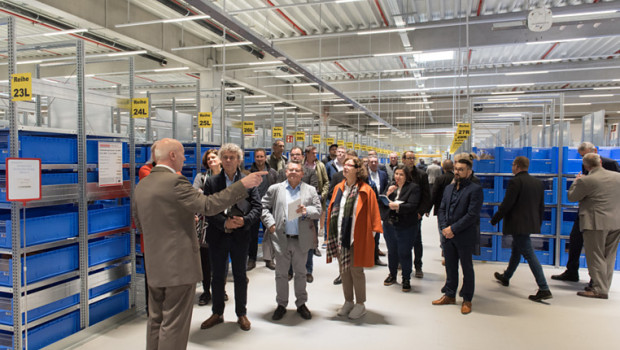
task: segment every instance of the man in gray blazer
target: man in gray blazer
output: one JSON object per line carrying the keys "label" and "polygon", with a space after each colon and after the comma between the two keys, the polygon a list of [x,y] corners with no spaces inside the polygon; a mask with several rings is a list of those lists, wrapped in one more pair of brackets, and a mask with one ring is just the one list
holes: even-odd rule
{"label": "man in gray blazer", "polygon": [[612,281],[617,250],[620,239],[620,201],[620,173],[607,170],[602,167],[601,157],[595,153],[588,153],[583,158],[583,166],[588,172],[588,176],[578,175],[568,191],[568,199],[574,202],[579,200],[579,217],[580,229],[583,233],[585,251],[589,274],[592,280],[592,287],[587,286],[585,291],[578,292],[577,295],[585,297],[607,299],[610,286]]}
{"label": "man in gray blazer", "polygon": [[[300,162],[293,160],[287,164],[286,171],[287,181],[272,185],[262,199],[263,208],[261,217],[267,234],[271,235],[275,251],[276,270],[275,274],[276,286],[276,300],[278,305],[272,317],[273,320],[281,320],[285,313],[289,295],[288,276],[289,268],[292,264],[294,275],[294,283],[297,311],[304,319],[311,319],[311,314],[306,305],[308,297],[306,289],[306,262],[309,250],[314,248],[315,221],[319,219],[321,214],[321,207],[320,198],[315,188],[301,181],[304,169]],[[289,203],[297,200],[301,202],[295,212],[301,216],[291,220],[293,213],[289,213]]]}
{"label": "man in gray blazer", "polygon": [[259,185],[265,172],[258,172],[251,174],[217,194],[206,196],[195,190],[185,177],[176,173],[182,169],[185,159],[183,145],[177,140],[166,138],[158,141],[156,152],[157,165],[152,169],[151,174],[140,181],[135,190],[132,204],[133,214],[136,226],[144,237],[145,260],[146,268],[149,272],[148,286],[149,294],[149,316],[147,324],[147,350],[185,349],[187,345],[196,283],[202,279],[199,249],[194,219],[194,214],[214,215],[248,196],[246,189]]}

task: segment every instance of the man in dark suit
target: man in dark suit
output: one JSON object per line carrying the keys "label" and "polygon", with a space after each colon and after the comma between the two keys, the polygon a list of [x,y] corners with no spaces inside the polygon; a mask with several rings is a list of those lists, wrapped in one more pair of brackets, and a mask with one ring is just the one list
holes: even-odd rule
{"label": "man in dark suit", "polygon": [[446,262],[446,272],[447,276],[445,286],[441,289],[444,294],[440,299],[431,302],[435,305],[456,304],[456,293],[458,285],[458,267],[460,261],[463,274],[463,285],[459,294],[464,298],[461,308],[461,314],[469,314],[472,310],[472,301],[474,293],[475,280],[472,257],[476,243],[477,231],[477,225],[480,219],[480,212],[483,201],[483,191],[480,185],[471,182],[472,169],[473,163],[468,159],[459,159],[455,165],[455,183],[450,185],[445,189],[439,212],[440,227],[445,238],[444,251]]}
{"label": "man in dark suit", "polygon": [[225,190],[213,195],[205,196],[194,189],[186,177],[176,174],[182,169],[185,158],[183,145],[177,140],[166,138],[158,141],[156,151],[157,164],[149,175],[140,181],[135,190],[132,204],[135,225],[144,236],[145,262],[149,275],[148,283],[149,295],[149,316],[147,324],[147,349],[185,349],[187,345],[196,283],[202,279],[198,240],[195,227],[194,214],[213,215],[241,200],[248,196],[246,189],[259,185],[265,172],[258,172],[231,185]]}
{"label": "man in dark suit", "polygon": [[[377,156],[375,155],[369,155],[368,174],[368,182],[369,184],[376,194],[378,203],[382,203],[379,199],[379,195],[386,193],[389,184],[387,172],[380,169]],[[375,233],[375,265],[382,266],[386,266],[387,264],[380,260],[379,256],[386,254],[379,250],[380,233]],[[390,209],[380,204],[379,207],[382,212]]]}
{"label": "man in dark suit", "polygon": [[515,158],[512,165],[512,172],[515,176],[509,182],[504,199],[491,221],[491,225],[495,225],[504,218],[503,235],[512,235],[512,251],[508,266],[503,274],[497,272],[493,275],[503,286],[508,286],[511,278],[519,265],[521,256],[526,259],[539,287],[537,294],[528,296],[530,300],[539,301],[553,298],[551,294],[540,263],[533,250],[529,234],[540,232],[544,210],[544,188],[542,182],[528,173],[530,159],[520,156]]}
{"label": "man in dark suit", "polygon": [[326,165],[331,161],[336,158],[336,154],[338,146],[337,144],[333,144],[329,146],[329,154],[325,156],[322,160],[322,162]]}
{"label": "man in dark suit", "polygon": [[346,147],[342,146],[338,146],[336,153],[336,158],[329,161],[326,165],[326,169],[328,176],[331,180],[334,175],[335,174],[343,171],[344,161],[347,155]]}
{"label": "man in dark suit", "polygon": [[[453,181],[454,175],[454,165],[451,159],[447,159],[443,162],[442,166],[444,173],[436,178],[432,189],[432,193],[431,197],[434,208],[433,215],[437,216],[438,226],[439,229],[439,221],[438,213],[440,208],[441,202],[445,188]],[[445,239],[440,229],[439,230],[441,252],[443,257],[443,250]],[[445,266],[445,258],[442,262]]]}
{"label": "man in dark suit", "polygon": [[432,205],[430,186],[426,172],[419,170],[415,165],[415,154],[411,151],[406,151],[403,155],[403,164],[409,168],[414,182],[420,186],[421,196],[417,214],[418,218],[418,229],[414,239],[414,262],[415,272],[414,276],[417,278],[423,278],[422,263],[423,250],[421,226],[422,219],[424,215],[429,213]]}
{"label": "man in dark suit", "polygon": [[[367,152],[369,153],[368,154],[367,156],[370,160],[370,157],[375,157],[378,161],[378,156],[376,151],[375,150],[371,150]],[[385,164],[379,163],[378,164],[378,169],[379,169],[387,173],[387,169]]]}
{"label": "man in dark suit", "polygon": [[[250,227],[259,220],[262,208],[261,201],[257,188],[248,189],[248,198],[238,202],[224,211],[207,217],[207,241],[209,245],[212,271],[212,316],[201,324],[202,329],[210,328],[223,322],[225,285],[228,257],[230,256],[234,280],[235,299],[237,322],[242,330],[249,331],[251,325],[246,315],[247,293],[247,283],[246,272],[250,234]],[[219,153],[223,169],[218,175],[208,178],[205,183],[204,194],[209,195],[224,190],[234,182],[244,177],[239,168],[243,154],[240,148],[236,144],[229,143],[221,146]]]}
{"label": "man in dark suit", "polygon": [[[552,279],[565,281],[578,282],[579,280],[579,260],[583,246],[583,235],[579,225],[579,217],[577,216],[574,222],[570,235],[568,259],[566,266],[566,270],[560,274],[551,276]],[[618,172],[620,172],[620,167],[617,161],[604,157],[600,157],[602,162],[602,167],[607,170]],[[598,153],[597,149],[591,142],[583,142],[578,149],[578,153],[582,157],[589,153]],[[582,164],[582,174],[587,176],[588,172]]]}

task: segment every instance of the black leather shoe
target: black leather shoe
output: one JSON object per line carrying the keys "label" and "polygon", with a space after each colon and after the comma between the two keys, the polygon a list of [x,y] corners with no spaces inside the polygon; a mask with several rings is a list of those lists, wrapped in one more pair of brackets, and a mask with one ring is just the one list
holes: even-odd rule
{"label": "black leather shoe", "polygon": [[342,283],[341,276],[339,275],[333,282],[334,285],[338,285]]}
{"label": "black leather shoe", "polygon": [[271,270],[275,270],[275,264],[270,260],[266,260],[265,263],[266,267]]}
{"label": "black leather shoe", "polygon": [[396,283],[396,278],[389,274],[387,278],[384,281],[384,286],[390,286]]}
{"label": "black leather shoe", "polygon": [[495,279],[499,281],[498,282],[504,286],[509,286],[509,279],[507,279],[504,275],[497,272],[495,272],[494,275]]}
{"label": "black leather shoe", "polygon": [[288,274],[288,281],[291,281],[293,278],[293,274]]}
{"label": "black leather shoe", "polygon": [[530,300],[535,301],[539,302],[537,301],[545,300],[553,298],[552,293],[548,290],[542,291],[544,290],[538,290],[538,291],[535,295],[531,295],[527,298]]}
{"label": "black leather shoe", "polygon": [[256,261],[254,260],[248,260],[247,264],[246,271],[249,271],[255,268],[256,266]]}
{"label": "black leather shoe", "polygon": [[555,280],[566,281],[575,282],[579,282],[579,277],[577,273],[577,275],[568,273],[568,269],[561,274],[551,276],[551,279]]}
{"label": "black leather shoe", "polygon": [[306,306],[305,304],[304,304],[297,308],[297,312],[301,315],[302,318],[308,320],[312,318],[311,312],[309,310]]}
{"label": "black leather shoe", "polygon": [[417,278],[421,278],[420,279],[424,277],[424,274],[422,270],[420,269],[416,269],[415,272],[414,276]]}
{"label": "black leather shoe", "polygon": [[287,311],[285,307],[280,305],[278,305],[272,316],[272,320],[281,320]]}
{"label": "black leather shoe", "polygon": [[208,304],[211,300],[211,295],[208,293],[202,293],[199,298],[198,305],[200,306],[204,306]]}
{"label": "black leather shoe", "polygon": [[376,258],[375,261],[375,265],[380,266],[387,266],[387,264],[379,259],[380,258]]}
{"label": "black leather shoe", "polygon": [[311,283],[315,280],[314,279],[312,274],[308,274],[307,273],[306,278],[307,283]]}
{"label": "black leather shoe", "polygon": [[403,279],[402,284],[402,290],[403,292],[407,292],[411,291],[410,279]]}
{"label": "black leather shoe", "polygon": [[226,292],[224,294],[224,301],[228,301],[229,299],[229,298]]}
{"label": "black leather shoe", "polygon": [[321,257],[322,255],[322,254],[318,248],[316,249],[314,249],[314,255],[318,257]]}

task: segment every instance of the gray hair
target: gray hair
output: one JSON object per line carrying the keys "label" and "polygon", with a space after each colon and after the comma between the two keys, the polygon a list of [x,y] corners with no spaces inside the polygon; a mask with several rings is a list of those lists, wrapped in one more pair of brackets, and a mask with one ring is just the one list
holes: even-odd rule
{"label": "gray hair", "polygon": [[583,156],[583,164],[585,168],[589,168],[590,169],[598,167],[602,166],[601,165],[601,156],[596,153],[589,153]]}
{"label": "gray hair", "polygon": [[596,148],[595,145],[590,142],[584,142],[580,144],[578,148],[578,152],[591,151],[595,149]]}
{"label": "gray hair", "polygon": [[243,152],[239,146],[233,143],[226,143],[220,147],[218,155],[220,159],[222,158],[222,154],[226,152],[227,153],[237,153],[239,161],[243,159]]}
{"label": "gray hair", "polygon": [[286,169],[290,169],[291,165],[299,165],[300,168],[302,173],[304,173],[304,169],[302,161],[292,160],[288,162],[286,166]]}

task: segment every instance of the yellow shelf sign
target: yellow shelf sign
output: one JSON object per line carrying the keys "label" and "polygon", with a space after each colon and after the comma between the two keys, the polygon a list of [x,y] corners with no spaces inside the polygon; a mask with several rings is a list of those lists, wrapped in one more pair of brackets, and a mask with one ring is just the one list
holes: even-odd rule
{"label": "yellow shelf sign", "polygon": [[275,139],[281,139],[284,137],[283,134],[283,127],[273,127],[272,130],[272,138]]}
{"label": "yellow shelf sign", "polygon": [[133,98],[131,104],[131,114],[132,118],[148,118],[149,116],[149,103],[148,98]]}
{"label": "yellow shelf sign", "polygon": [[312,138],[312,143],[315,144],[320,144],[321,140],[321,136],[319,135],[313,135]]}
{"label": "yellow shelf sign", "polygon": [[334,138],[325,138],[325,143],[328,145],[330,145],[334,144],[335,140]]}
{"label": "yellow shelf sign", "polygon": [[349,149],[353,149],[353,142],[346,142],[346,148]]}
{"label": "yellow shelf sign", "polygon": [[212,128],[212,112],[200,112],[198,118],[198,124],[199,128]]}
{"label": "yellow shelf sign", "polygon": [[343,146],[345,145],[345,141],[343,140],[338,140],[337,143],[338,146]]}
{"label": "yellow shelf sign", "polygon": [[456,152],[467,138],[471,135],[471,123],[458,123],[457,126],[457,130],[455,133],[454,138],[450,147],[450,153],[452,154]]}
{"label": "yellow shelf sign", "polygon": [[297,141],[301,141],[301,142],[305,141],[305,132],[301,131],[297,131],[295,134],[295,140]]}
{"label": "yellow shelf sign", "polygon": [[357,143],[354,145],[354,149],[357,150],[361,150],[361,145]]}
{"label": "yellow shelf sign", "polygon": [[31,101],[32,97],[32,80],[31,73],[21,73],[19,74],[13,74],[11,78],[11,91],[12,101]]}
{"label": "yellow shelf sign", "polygon": [[361,145],[361,151],[368,151],[368,146],[366,145]]}
{"label": "yellow shelf sign", "polygon": [[244,121],[243,124],[243,135],[253,135],[255,131],[255,125],[254,121]]}

